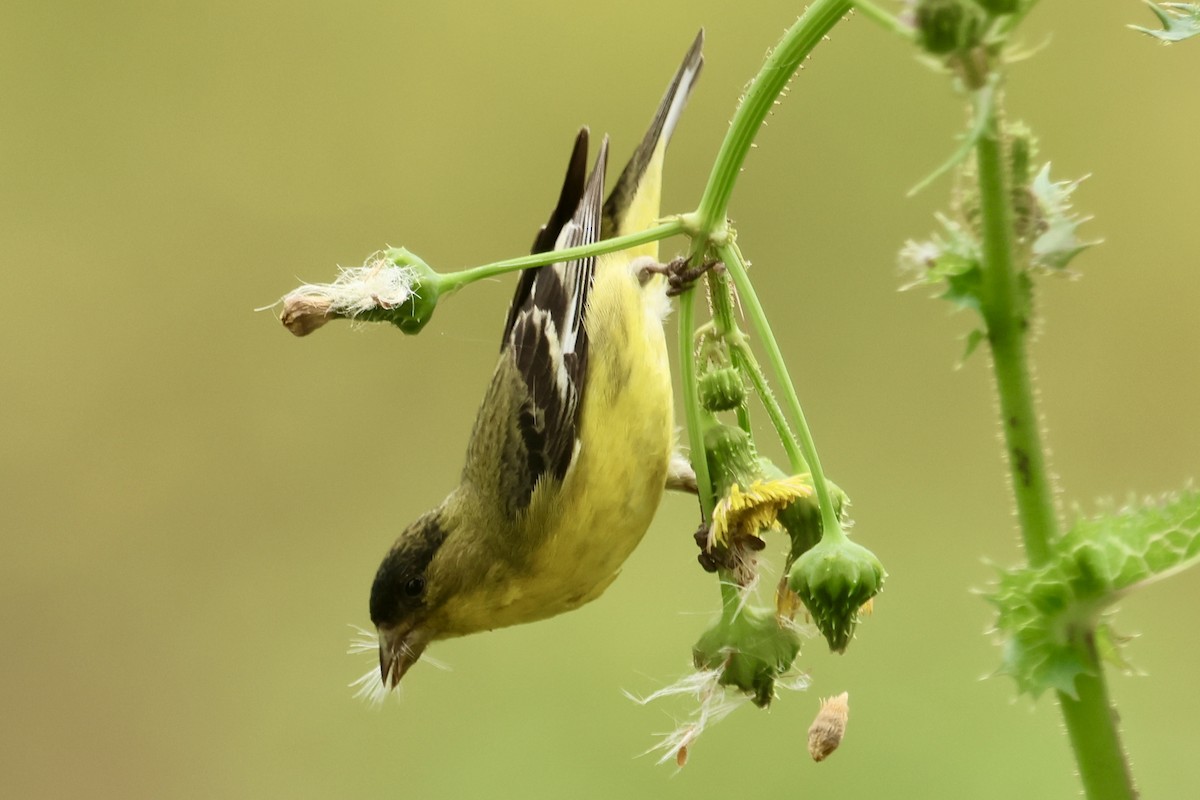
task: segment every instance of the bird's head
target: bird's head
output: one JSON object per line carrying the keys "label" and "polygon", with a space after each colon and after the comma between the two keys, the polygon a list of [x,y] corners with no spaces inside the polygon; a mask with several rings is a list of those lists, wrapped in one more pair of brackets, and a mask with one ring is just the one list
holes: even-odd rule
{"label": "bird's head", "polygon": [[440,514],[431,512],[410,525],[399,537],[380,565],[372,586],[370,601],[370,616],[378,632],[381,677],[384,688],[395,688],[405,673],[420,657],[428,643],[438,637],[438,631],[433,623],[442,600],[439,589],[445,582],[438,579],[438,568],[434,560],[447,536]]}

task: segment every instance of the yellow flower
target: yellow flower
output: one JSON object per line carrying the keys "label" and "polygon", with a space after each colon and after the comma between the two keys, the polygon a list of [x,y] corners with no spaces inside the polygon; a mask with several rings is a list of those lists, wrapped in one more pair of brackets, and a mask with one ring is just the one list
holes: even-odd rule
{"label": "yellow flower", "polygon": [[714,509],[712,526],[710,530],[708,546],[726,545],[743,536],[758,537],[758,531],[774,526],[780,513],[798,499],[810,497],[813,492],[810,475],[790,476],[773,480],[755,480],[743,491],[735,481]]}

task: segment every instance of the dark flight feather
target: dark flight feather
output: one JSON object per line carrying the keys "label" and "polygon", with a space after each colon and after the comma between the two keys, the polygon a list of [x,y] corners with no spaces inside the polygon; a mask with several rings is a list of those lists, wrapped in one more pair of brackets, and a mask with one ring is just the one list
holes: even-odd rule
{"label": "dark flight feather", "polygon": [[[585,317],[596,261],[594,257],[550,265],[525,273],[533,276],[510,316],[512,320],[504,352],[510,356],[526,390],[519,406],[514,408],[516,426],[525,452],[527,489],[518,507],[526,506],[538,480],[546,474],[562,481],[570,465],[576,443],[581,402],[587,377],[588,345]],[[570,220],[563,224],[552,247],[562,249],[594,243],[599,240],[607,142],[605,138],[590,177]],[[573,183],[572,174],[581,143],[586,147],[586,133],[580,133],[572,159],[572,167],[564,187]],[[554,215],[544,232],[557,224]]]}
{"label": "dark flight feather", "polygon": [[[562,229],[570,220],[578,206],[584,191],[589,134],[587,127],[582,127],[577,134],[558,201],[548,221],[539,229],[530,252],[535,254],[552,250]],[[539,267],[524,269],[519,277],[513,300],[510,305],[502,339],[501,349],[506,348],[517,313],[531,292]]]}

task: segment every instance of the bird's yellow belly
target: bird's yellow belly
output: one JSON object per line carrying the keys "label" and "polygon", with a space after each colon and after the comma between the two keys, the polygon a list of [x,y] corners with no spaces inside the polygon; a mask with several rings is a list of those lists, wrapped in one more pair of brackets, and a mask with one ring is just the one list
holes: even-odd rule
{"label": "bird's yellow belly", "polygon": [[624,265],[604,269],[603,263],[597,272],[589,307],[589,362],[577,455],[558,495],[563,510],[549,509],[547,531],[512,611],[523,622],[552,616],[575,608],[599,596],[615,578],[621,566],[642,539],[661,500],[673,443],[672,389],[662,318],[665,301],[660,284],[642,288]]}

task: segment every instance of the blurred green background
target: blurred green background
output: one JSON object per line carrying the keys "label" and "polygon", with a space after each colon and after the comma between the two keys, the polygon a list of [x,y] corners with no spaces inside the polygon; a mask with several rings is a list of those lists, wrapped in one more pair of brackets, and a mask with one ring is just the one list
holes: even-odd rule
{"label": "blurred green background", "polygon": [[[671,151],[665,210],[693,208],[740,91],[801,3],[650,3],[7,3],[0,6],[0,251],[5,268],[0,477],[3,511],[0,793],[7,797],[637,797],[1046,798],[1075,796],[1078,787],[1053,701],[1018,699],[1009,679],[982,680],[999,662],[981,589],[997,563],[1019,558],[985,354],[955,370],[970,319],[916,293],[899,294],[894,254],[907,237],[925,236],[950,191],[946,180],[911,201],[903,192],[948,154],[965,117],[961,101],[902,44],[861,18],[838,27],[796,81],[751,154],[730,210],[806,405],[827,470],[855,499],[856,537],[883,557],[892,578],[848,655],[833,658],[814,640],[801,657],[814,688],[782,697],[767,714],[748,707],[705,734],[681,775],[637,755],[673,722],[663,709],[635,707],[620,691],[649,692],[688,670],[691,644],[718,603],[715,582],[695,565],[693,501],[673,495],[620,579],[599,602],[565,617],[434,646],[452,672],[419,665],[406,678],[402,702],[370,711],[345,688],[373,659],[345,655],[351,623],[366,624],[369,580],[397,530],[454,484],[476,405],[490,373],[512,278],[476,286],[444,304],[420,338],[338,323],[303,341],[291,337],[263,307],[303,280],[326,280],[386,244],[407,246],[443,270],[522,254],[552,205],[576,126],[612,134],[616,162],[628,156],[697,27],[707,27],[707,67]],[[1092,173],[1076,196],[1103,244],[1074,263],[1084,279],[1041,282],[1042,334],[1033,352],[1064,505],[1176,488],[1195,474],[1200,441],[1200,272],[1196,252],[1200,42],[1164,48],[1122,26],[1153,21],[1139,2],[1041,5],[1023,33],[1038,56],[1012,69],[1009,109],[1032,124],[1060,179]],[[1143,634],[1127,651],[1148,677],[1112,677],[1136,771],[1147,797],[1193,797],[1200,782],[1200,695],[1195,686],[1197,575],[1186,574],[1125,600],[1118,629]],[[851,723],[842,750],[820,766],[808,761],[804,736],[821,696],[850,691]]]}

